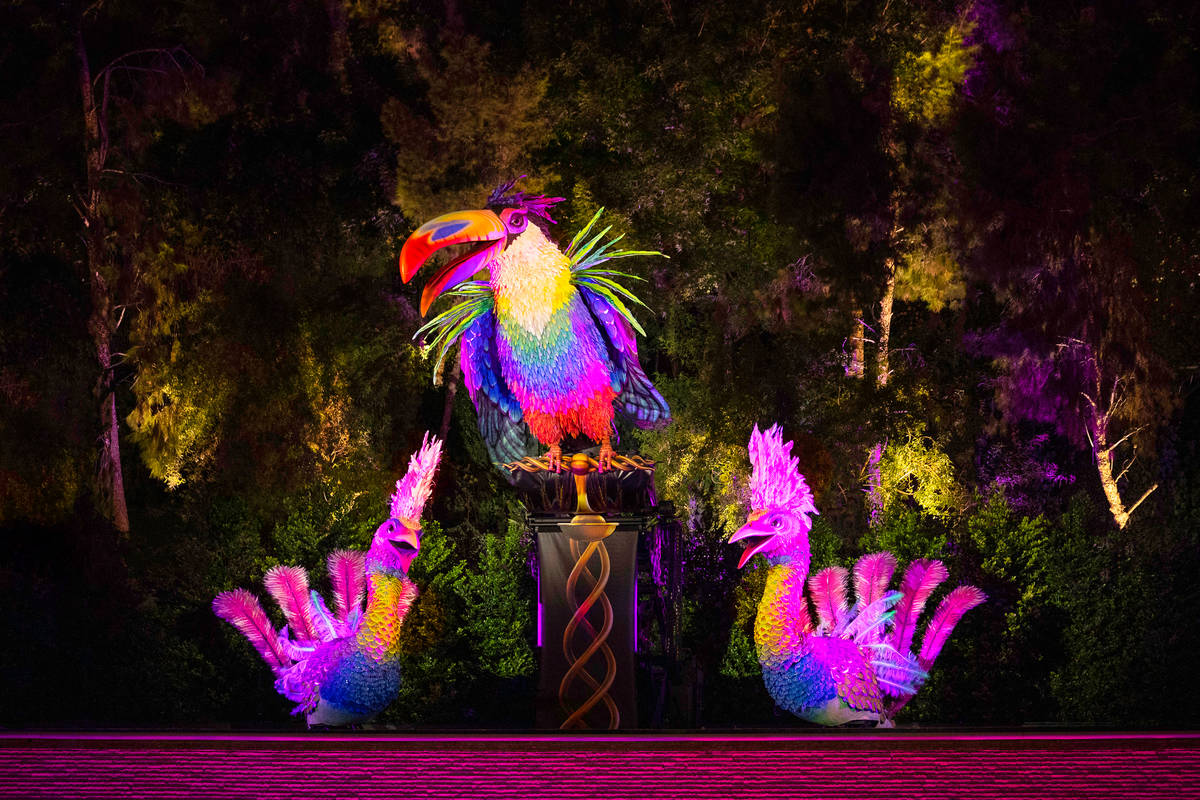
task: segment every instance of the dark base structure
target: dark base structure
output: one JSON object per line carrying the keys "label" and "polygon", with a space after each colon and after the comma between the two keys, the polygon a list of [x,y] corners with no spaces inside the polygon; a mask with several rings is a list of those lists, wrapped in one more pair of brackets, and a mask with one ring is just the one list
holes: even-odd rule
{"label": "dark base structure", "polygon": [[484,734],[386,735],[371,732],[309,735],[0,733],[0,798],[223,798],[239,797],[540,798],[809,798],[985,798],[989,800],[1127,798],[1200,798],[1200,733],[1037,733],[872,731],[861,733],[831,730],[802,735],[751,734],[713,735],[488,735]]}
{"label": "dark base structure", "polygon": [[[551,472],[545,459],[529,458],[506,465],[528,510],[526,524],[536,542],[535,572],[538,578],[538,645],[541,651],[536,720],[539,728],[574,730],[623,730],[662,726],[667,713],[668,683],[677,669],[678,607],[680,585],[679,525],[669,504],[658,505],[653,484],[654,464],[636,456],[612,455],[612,468],[603,473],[597,471],[596,451],[563,455],[564,470]],[[649,673],[650,706],[640,720],[636,690],[639,668]],[[639,617],[650,625],[639,633]]]}

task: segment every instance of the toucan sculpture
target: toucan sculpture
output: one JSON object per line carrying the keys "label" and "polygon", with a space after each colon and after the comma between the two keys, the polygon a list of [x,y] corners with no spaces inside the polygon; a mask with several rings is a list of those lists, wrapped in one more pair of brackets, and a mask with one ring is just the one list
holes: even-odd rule
{"label": "toucan sculpture", "polygon": [[613,249],[621,236],[600,245],[609,227],[592,236],[599,211],[563,251],[549,238],[550,208],[564,198],[526,195],[513,189],[515,181],[500,186],[489,198],[485,209],[447,213],[421,225],[404,244],[399,258],[400,274],[406,283],[437,250],[453,245],[467,245],[467,250],[445,264],[425,285],[419,306],[423,317],[438,296],[446,293],[458,301],[417,332],[428,336],[441,364],[451,346],[458,341],[464,383],[477,410],[481,433],[492,460],[501,463],[520,460],[529,444],[526,429],[547,448],[551,470],[560,468],[563,439],[581,435],[600,443],[600,469],[610,467],[615,412],[642,428],[658,428],[670,422],[669,406],[639,365],[635,331],[644,333],[625,303],[642,303],[617,280],[637,277],[607,268],[608,260],[661,253]]}

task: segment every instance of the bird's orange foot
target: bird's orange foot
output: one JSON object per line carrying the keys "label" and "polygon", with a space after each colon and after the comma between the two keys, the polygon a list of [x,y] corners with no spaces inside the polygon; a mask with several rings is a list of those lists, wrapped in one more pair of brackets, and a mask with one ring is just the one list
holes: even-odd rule
{"label": "bird's orange foot", "polygon": [[598,472],[604,472],[611,468],[611,460],[616,454],[608,441],[604,441],[601,446],[597,459],[598,463]]}
{"label": "bird's orange foot", "polygon": [[549,471],[558,472],[562,470],[562,452],[561,447],[557,444],[552,444],[548,452],[545,457],[547,458]]}

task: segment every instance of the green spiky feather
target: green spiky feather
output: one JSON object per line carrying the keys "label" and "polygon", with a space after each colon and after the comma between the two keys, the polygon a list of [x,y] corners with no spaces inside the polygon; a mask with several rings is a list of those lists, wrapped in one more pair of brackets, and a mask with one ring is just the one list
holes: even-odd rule
{"label": "green spiky feather", "polygon": [[[606,261],[637,256],[669,256],[657,251],[612,249],[623,238],[622,234],[600,245],[612,226],[606,227],[585,242],[584,240],[595,227],[604,210],[602,207],[575,236],[564,253],[570,261],[572,284],[585,288],[606,300],[639,334],[647,335],[625,302],[647,307],[645,303],[616,279],[645,280],[638,276],[617,270],[600,268]],[[425,348],[436,355],[434,374],[438,374],[450,350],[459,338],[476,319],[493,308],[494,300],[491,286],[485,281],[469,281],[457,286],[445,295],[460,300],[424,324],[413,336],[432,335]]]}
{"label": "green spiky feather", "polygon": [[485,281],[471,281],[459,285],[445,294],[450,297],[462,299],[428,321],[413,335],[415,339],[429,332],[433,337],[426,345],[428,351],[437,354],[433,373],[438,375],[449,351],[459,338],[476,319],[492,309],[494,302],[491,286]]}
{"label": "green spiky feather", "polygon": [[644,336],[645,332],[621,297],[646,308],[645,303],[614,279],[645,280],[636,275],[611,269],[598,269],[601,265],[610,260],[638,256],[656,256],[669,257],[659,251],[627,250],[612,249],[624,236],[620,235],[596,247],[613,226],[608,226],[584,242],[604,211],[602,207],[575,236],[564,253],[571,262],[572,284],[588,289],[608,301],[632,327]]}

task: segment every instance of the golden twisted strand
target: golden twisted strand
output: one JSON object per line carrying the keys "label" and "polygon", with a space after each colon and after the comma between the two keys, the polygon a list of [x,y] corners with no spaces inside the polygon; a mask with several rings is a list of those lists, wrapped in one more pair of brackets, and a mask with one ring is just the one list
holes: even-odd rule
{"label": "golden twisted strand", "polygon": [[[615,453],[610,460],[611,467],[619,471],[653,471],[656,463],[637,455],[627,456]],[[514,474],[518,470],[529,473],[549,471],[549,460],[546,456],[538,457],[528,456],[517,461],[507,463],[500,465]],[[598,462],[590,456],[584,456],[587,460],[589,467],[594,468],[598,466]],[[563,454],[561,461],[565,464],[569,462],[572,454]],[[564,474],[570,470],[565,468],[561,470]]]}

